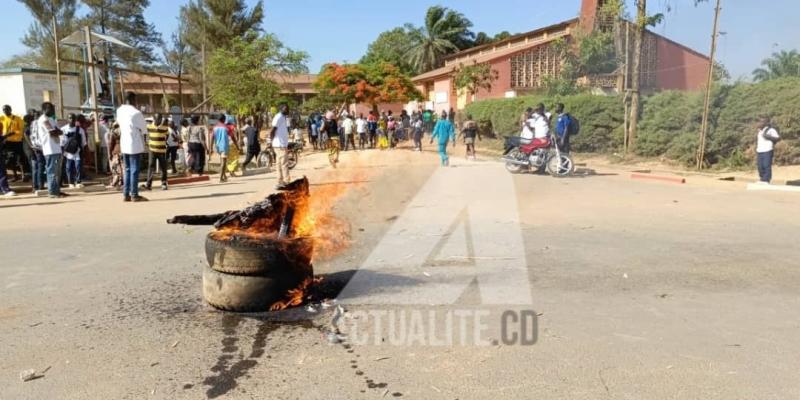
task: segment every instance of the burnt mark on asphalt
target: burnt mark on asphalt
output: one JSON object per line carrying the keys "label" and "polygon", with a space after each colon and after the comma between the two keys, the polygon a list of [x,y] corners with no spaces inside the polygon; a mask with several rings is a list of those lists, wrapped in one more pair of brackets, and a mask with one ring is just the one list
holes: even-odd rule
{"label": "burnt mark on asphalt", "polygon": [[[239,328],[246,316],[227,313],[222,316],[222,331],[224,336],[221,341],[221,352],[214,366],[209,369],[213,374],[203,379],[203,385],[207,386],[206,395],[209,399],[217,398],[226,394],[237,387],[241,378],[247,377],[250,370],[258,365],[260,360],[266,353],[267,340],[270,334],[282,327],[286,327],[310,329],[315,327],[310,320],[290,321],[272,321],[262,320],[253,339],[250,352],[246,357],[239,343],[240,337]],[[236,353],[241,354],[241,359],[233,363]],[[266,358],[271,358],[268,354]]]}

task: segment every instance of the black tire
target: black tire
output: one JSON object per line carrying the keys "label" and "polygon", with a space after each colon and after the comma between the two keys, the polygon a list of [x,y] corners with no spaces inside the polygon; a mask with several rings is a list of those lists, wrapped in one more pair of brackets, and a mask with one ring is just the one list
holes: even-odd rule
{"label": "black tire", "polygon": [[208,267],[204,267],[202,278],[202,293],[206,302],[215,308],[228,311],[249,312],[267,311],[272,304],[282,299],[288,289],[285,283],[271,277],[255,276],[246,276],[227,274],[216,271]]}
{"label": "black tire", "polygon": [[[517,174],[523,172],[523,167],[522,165],[506,162],[505,165],[506,170],[513,174]],[[519,150],[515,148],[510,151],[506,156],[514,159],[518,158],[520,153]]]}
{"label": "black tire", "polygon": [[290,169],[294,169],[298,163],[298,158],[299,156],[297,151],[289,151],[287,154],[288,168]]}
{"label": "black tire", "polygon": [[270,276],[275,274],[300,276],[300,280],[314,275],[311,265],[311,254],[313,250],[313,240],[309,238],[297,238],[282,240],[269,239],[257,240],[240,237],[232,239],[221,239],[212,232],[207,235],[205,247],[207,260],[209,267],[219,272],[237,275],[247,275]]}

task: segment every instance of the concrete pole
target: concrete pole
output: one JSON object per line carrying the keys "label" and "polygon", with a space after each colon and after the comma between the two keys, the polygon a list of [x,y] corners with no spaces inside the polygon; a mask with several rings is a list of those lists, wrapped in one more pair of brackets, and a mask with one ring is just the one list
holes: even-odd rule
{"label": "concrete pole", "polygon": [[721,9],[721,0],[716,1],[715,15],[713,24],[708,72],[707,82],[701,128],[699,148],[697,154],[697,169],[700,170],[703,168],[709,115],[714,72],[714,64],[716,48],[716,44],[718,33],[718,21]]}
{"label": "concrete pole", "polygon": [[59,41],[57,23],[56,19],[54,14],[52,19],[54,42],[54,49],[56,61],[56,65],[58,105],[58,115],[64,118],[63,82],[62,84],[61,64],[59,45]]}
{"label": "concrete pole", "polygon": [[97,99],[96,75],[97,71],[94,64],[95,62],[93,54],[92,41],[91,34],[89,26],[85,26],[84,29],[85,39],[88,53],[87,58],[89,63],[90,73],[91,104],[95,115],[93,126],[94,132],[95,156],[95,172],[99,172],[99,145],[100,141],[99,124],[99,118],[102,116],[98,114],[99,106]]}

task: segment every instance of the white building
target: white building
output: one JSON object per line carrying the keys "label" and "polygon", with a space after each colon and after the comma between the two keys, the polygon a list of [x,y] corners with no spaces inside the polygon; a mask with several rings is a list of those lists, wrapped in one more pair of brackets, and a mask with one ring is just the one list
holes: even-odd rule
{"label": "white building", "polygon": [[[43,102],[48,101],[54,104],[58,113],[58,86],[55,71],[27,68],[0,69],[0,105],[10,105],[14,114],[23,115],[30,109],[40,109]],[[67,109],[66,113],[70,112],[70,107],[81,107],[79,76],[77,72],[62,72],[62,82],[64,105]]]}

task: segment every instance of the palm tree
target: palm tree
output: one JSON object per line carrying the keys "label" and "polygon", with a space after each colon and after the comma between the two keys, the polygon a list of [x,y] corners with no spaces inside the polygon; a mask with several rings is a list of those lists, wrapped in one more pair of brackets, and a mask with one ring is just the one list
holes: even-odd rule
{"label": "palm tree", "polygon": [[443,57],[447,55],[472,46],[474,42],[474,33],[469,30],[472,26],[471,22],[460,13],[441,6],[432,6],[427,11],[424,26],[412,32],[413,44],[410,50],[411,61],[418,71],[428,71],[441,66]]}
{"label": "palm tree", "polygon": [[758,68],[753,71],[753,76],[755,80],[760,82],[783,77],[796,77],[800,76],[800,53],[796,50],[787,51],[783,50],[779,52],[773,53],[771,57],[764,60],[761,63],[764,68]]}

